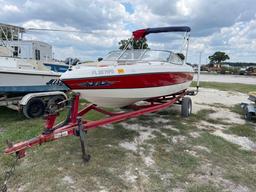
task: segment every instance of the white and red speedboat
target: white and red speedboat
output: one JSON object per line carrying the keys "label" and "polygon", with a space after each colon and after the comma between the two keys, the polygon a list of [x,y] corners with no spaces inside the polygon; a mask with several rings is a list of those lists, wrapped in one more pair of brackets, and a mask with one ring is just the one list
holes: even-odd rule
{"label": "white and red speedboat", "polygon": [[186,64],[186,61],[190,28],[185,26],[186,27],[173,27],[151,28],[138,30],[133,32],[133,37],[136,41],[151,33],[172,32],[185,32],[186,36],[186,57],[182,59],[179,55],[173,52],[164,50],[140,49],[129,49],[110,52],[102,61],[77,65],[63,74],[62,73],[61,79],[70,89],[81,92],[84,98],[94,104],[105,107],[122,107],[130,105],[136,102],[158,97],[176,94],[187,89],[191,84],[193,77],[193,71],[192,67]]}

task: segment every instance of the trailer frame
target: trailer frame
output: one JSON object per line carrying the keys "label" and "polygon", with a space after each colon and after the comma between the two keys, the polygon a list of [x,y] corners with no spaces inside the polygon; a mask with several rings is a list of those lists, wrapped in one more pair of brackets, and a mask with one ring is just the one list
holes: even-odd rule
{"label": "trailer frame", "polygon": [[[40,145],[46,142],[57,140],[64,137],[71,136],[75,136],[79,137],[81,143],[82,153],[82,157],[84,161],[89,161],[90,156],[87,152],[87,148],[85,145],[86,134],[88,130],[96,128],[105,125],[122,121],[126,119],[133,118],[144,114],[158,111],[166,108],[176,103],[182,105],[182,101],[184,98],[191,99],[188,97],[184,97],[187,95],[191,95],[196,94],[192,91],[183,90],[182,92],[172,95],[162,97],[154,98],[147,100],[147,105],[133,105],[128,107],[133,111],[123,112],[114,112],[108,111],[93,104],[89,104],[81,110],[79,110],[80,93],[74,93],[71,99],[65,104],[69,109],[68,113],[65,120],[60,123],[55,125],[58,114],[59,116],[59,111],[52,112],[45,117],[45,121],[44,130],[42,134],[29,140],[24,141],[16,144],[11,144],[9,142],[8,146],[5,150],[5,154],[11,154],[16,153],[17,157],[22,158],[26,156],[25,152],[26,150],[35,146]],[[105,115],[107,115],[107,117],[98,120],[92,121],[87,120],[82,117],[92,110],[96,111]],[[188,107],[192,107],[192,105]]]}

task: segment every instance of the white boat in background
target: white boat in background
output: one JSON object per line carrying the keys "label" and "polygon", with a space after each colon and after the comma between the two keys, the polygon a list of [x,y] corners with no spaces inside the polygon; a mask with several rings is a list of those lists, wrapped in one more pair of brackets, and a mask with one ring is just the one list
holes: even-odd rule
{"label": "white boat in background", "polygon": [[[6,24],[1,24],[0,22],[0,56],[4,56],[17,58],[29,60],[35,60],[41,63],[47,67],[49,69],[55,72],[59,72],[62,73],[66,71],[69,67],[67,63],[54,59],[53,56],[52,46],[49,44],[41,41],[35,40],[24,40],[23,37],[25,32],[26,32],[25,28],[20,27]],[[1,47],[8,47],[7,51],[1,50]]]}
{"label": "white boat in background", "polygon": [[127,106],[139,101],[147,100],[152,98],[176,94],[187,89],[191,83],[193,78],[193,71],[192,67],[186,64],[186,59],[187,55],[190,27],[165,27],[161,28],[151,28],[139,30],[133,32],[133,37],[136,41],[151,33],[172,32],[185,32],[186,38],[186,55],[185,59],[181,57],[173,52],[164,50],[138,49],[114,51],[108,54],[106,58],[99,62],[80,64],[74,67],[61,75],[61,80],[72,90],[81,92],[84,98],[90,102],[105,107],[122,107]]}
{"label": "white boat in background", "polygon": [[[22,36],[26,29],[20,27],[9,25],[4,24],[0,24],[0,88],[0,95],[12,95],[32,93],[36,92],[57,91],[62,91],[67,90],[67,87],[65,86],[59,81],[60,73],[52,71],[45,66],[40,58],[42,56],[46,57],[48,54],[49,48],[48,44],[42,42],[36,41],[23,41]],[[35,53],[34,58],[32,54],[31,56],[31,51]]]}
{"label": "white boat in background", "polygon": [[60,74],[47,69],[40,63],[34,60],[30,60],[8,57],[0,57],[0,95],[5,94],[24,94],[29,93],[36,92],[57,91],[55,90],[62,91],[67,90],[67,87],[60,83],[59,78]]}

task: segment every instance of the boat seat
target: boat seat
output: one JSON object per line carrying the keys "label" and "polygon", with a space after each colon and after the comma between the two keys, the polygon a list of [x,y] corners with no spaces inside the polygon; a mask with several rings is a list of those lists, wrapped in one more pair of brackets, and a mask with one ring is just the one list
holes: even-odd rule
{"label": "boat seat", "polygon": [[249,92],[249,96],[253,96],[256,97],[256,91],[254,92]]}
{"label": "boat seat", "polygon": [[254,101],[252,102],[256,102],[256,92],[249,92],[248,96],[249,94],[249,100]]}

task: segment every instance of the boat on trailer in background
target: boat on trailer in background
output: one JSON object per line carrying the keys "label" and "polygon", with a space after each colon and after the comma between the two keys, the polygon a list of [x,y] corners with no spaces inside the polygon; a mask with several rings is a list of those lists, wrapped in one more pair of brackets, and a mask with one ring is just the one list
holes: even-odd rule
{"label": "boat on trailer in background", "polygon": [[[26,117],[34,117],[41,116],[49,103],[53,103],[53,99],[57,101],[67,98],[63,92],[69,90],[59,79],[61,73],[53,71],[46,67],[44,63],[52,58],[51,46],[43,42],[37,41],[28,41],[22,40],[23,33],[26,32],[24,28],[11,25],[0,24],[0,98],[0,106],[5,106],[17,110],[22,111]],[[67,69],[68,65],[66,65]]]}
{"label": "boat on trailer in background", "polygon": [[[186,64],[186,58],[184,59],[174,52],[166,50],[140,49],[129,49],[127,45],[124,51],[112,51],[101,61],[94,66],[90,63],[82,64],[73,67],[69,70],[61,75],[61,79],[71,90],[78,91],[83,94],[83,97],[91,103],[104,107],[124,107],[134,103],[152,98],[175,94],[185,90],[189,87],[192,81],[194,71],[192,67]],[[152,33],[173,32],[185,32],[186,34],[185,55],[187,56],[189,37],[190,27],[165,27],[163,28],[151,28],[134,31],[133,36],[135,40],[139,40],[147,35]]]}
{"label": "boat on trailer in background", "polygon": [[[15,144],[9,144],[5,151],[6,154],[10,154],[15,153],[18,158],[24,158],[26,149],[47,142],[57,140],[61,138],[73,135],[79,137],[82,151],[82,158],[86,161],[91,160],[85,144],[86,134],[87,131],[101,126],[140,116],[144,114],[158,111],[169,107],[174,104],[181,104],[181,117],[187,117],[191,114],[192,108],[192,103],[190,98],[185,95],[195,95],[197,91],[189,91],[188,88],[192,80],[193,74],[192,68],[186,64],[190,27],[166,27],[162,28],[152,28],[140,30],[133,32],[133,39],[138,40],[151,33],[172,32],[185,32],[186,38],[186,55],[185,60],[180,59],[177,54],[169,51],[149,50],[128,50],[113,52],[100,62],[92,63],[87,66],[83,64],[74,67],[69,71],[63,74],[61,78],[65,84],[75,91],[71,98],[65,102],[65,108],[61,102],[60,108],[49,112],[45,119],[45,127],[42,134],[29,140]],[[94,110],[105,115],[102,119],[91,121],[83,117],[89,112]],[[77,90],[80,92],[84,90],[84,97],[92,102],[81,109],[79,105],[80,97],[80,93],[76,92]],[[67,108],[68,112],[65,120],[57,124],[57,119],[60,110]],[[107,110],[99,106],[126,107],[121,111],[115,112]],[[146,101],[142,104],[137,104],[136,101]]]}

